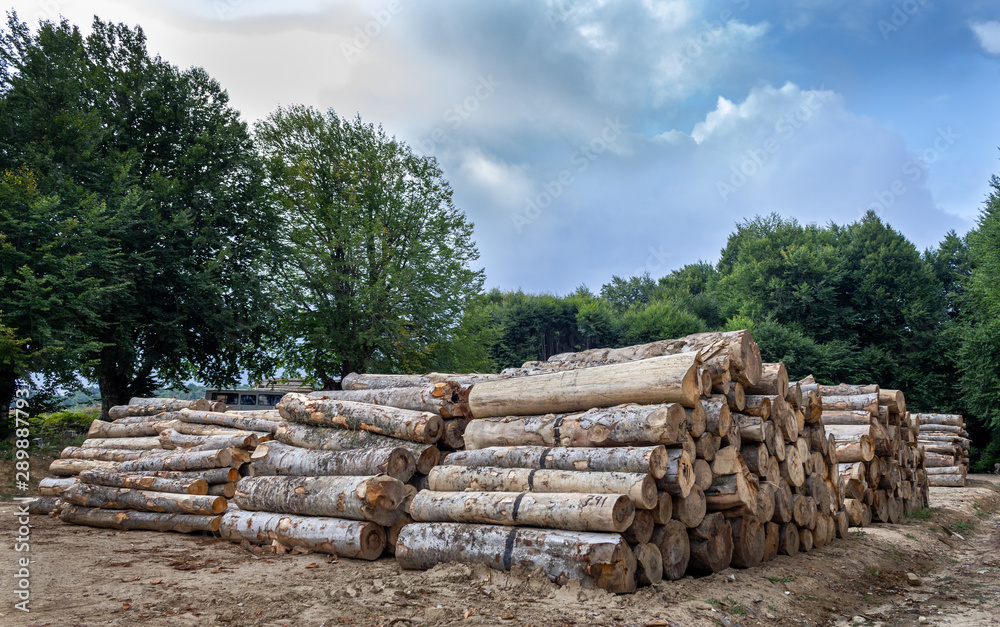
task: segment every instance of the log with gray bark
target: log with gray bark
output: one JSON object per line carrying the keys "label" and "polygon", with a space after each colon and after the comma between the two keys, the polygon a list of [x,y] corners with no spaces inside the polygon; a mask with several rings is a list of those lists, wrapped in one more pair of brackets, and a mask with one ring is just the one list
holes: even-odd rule
{"label": "log with gray bark", "polygon": [[406,483],[416,470],[416,463],[410,451],[403,447],[387,448],[366,448],[343,451],[333,451],[299,448],[279,442],[268,442],[258,445],[251,456],[251,472],[253,476],[271,475],[308,476],[338,475],[345,476],[370,476],[385,474]]}
{"label": "log with gray bark", "polygon": [[45,477],[38,482],[38,495],[43,496],[57,497],[61,495],[64,491],[77,483],[78,477],[68,477],[64,478],[52,477]]}
{"label": "log with gray bark", "polygon": [[772,396],[777,395],[783,398],[788,395],[789,379],[784,364],[780,363],[768,363],[762,364],[762,373],[758,382],[753,385],[745,386],[745,393],[749,395],[767,395]]}
{"label": "log with gray bark", "polygon": [[157,437],[161,448],[168,449],[184,449],[199,447],[203,450],[235,448],[252,449],[258,445],[258,437],[254,435],[190,435],[178,433],[172,429],[164,429]]}
{"label": "log with gray bark", "polygon": [[438,492],[427,490],[418,493],[411,504],[410,515],[418,522],[450,522],[513,525],[585,531],[622,532],[633,522],[635,507],[627,496],[612,494],[533,493],[497,492]]}
{"label": "log with gray bark", "polygon": [[121,424],[103,421],[98,419],[93,421],[88,429],[87,438],[127,438],[156,436],[155,421],[151,419],[147,421],[125,424]]}
{"label": "log with gray bark", "polygon": [[317,398],[300,394],[291,393],[283,396],[277,407],[282,417],[289,421],[313,426],[336,427],[352,430],[359,430],[431,445],[440,438],[444,425],[442,417],[436,413],[417,411],[344,400]]}
{"label": "log with gray bark", "polygon": [[303,516],[280,513],[234,510],[223,515],[219,530],[221,537],[237,543],[245,540],[253,544],[268,544],[277,543],[288,549],[299,549],[357,559],[376,560],[384,551],[387,539],[384,528],[374,522],[338,519],[333,517]]}
{"label": "log with gray bark", "polygon": [[169,411],[178,411],[182,409],[191,409],[204,411],[212,409],[212,403],[206,399],[187,400],[183,399],[161,398],[132,398],[128,405],[111,407],[109,411],[109,417],[113,420],[127,417],[150,416]]}
{"label": "log with gray bark", "polygon": [[[155,427],[158,433],[168,430],[173,430],[180,434],[196,436],[242,436],[246,437],[253,436],[262,441],[270,440],[272,433],[268,431],[256,431],[218,425],[186,422],[177,417],[169,420],[163,420],[156,423]],[[157,415],[157,418],[165,418],[171,416],[183,416],[183,412]]]}
{"label": "log with gray bark", "polygon": [[60,455],[61,459],[96,460],[102,461],[115,462],[138,459],[148,454],[147,451],[135,450],[87,448],[69,446],[63,449]]}
{"label": "log with gray bark", "polygon": [[239,508],[245,510],[341,518],[356,520],[368,520],[384,526],[392,525],[400,513],[399,509],[405,495],[404,484],[397,479],[383,475],[369,477],[359,476],[326,476],[314,477],[292,476],[269,476],[245,477],[239,481],[234,499]]}
{"label": "log with gray bark", "polygon": [[514,564],[531,569],[541,568],[551,580],[562,585],[571,580],[578,580],[586,587],[598,587],[614,593],[629,593],[635,590],[635,561],[632,551],[619,534],[611,534],[458,523],[412,523],[400,531],[396,547],[396,558],[401,568],[426,570],[440,563],[457,562],[472,564],[485,564],[497,570],[509,571]]}
{"label": "log with gray bark", "polygon": [[655,479],[647,473],[593,472],[515,468],[452,466],[436,466],[428,475],[429,490],[440,492],[478,491],[564,493],[619,494],[628,496],[638,509],[649,510],[656,508],[659,501]]}
{"label": "log with gray bark", "polygon": [[79,481],[88,484],[120,488],[124,488],[181,494],[200,495],[208,495],[209,483],[201,478],[166,478],[147,475],[129,473],[106,469],[92,469],[84,471],[79,474]]}
{"label": "log with gray bark", "polygon": [[218,515],[226,510],[226,498],[203,495],[180,494],[80,483],[66,490],[62,496],[66,501],[80,506],[107,509],[124,509],[149,512],[182,513],[201,515]]}
{"label": "log with gray bark", "polygon": [[440,457],[440,450],[433,445],[406,441],[365,431],[350,431],[338,428],[315,427],[291,423],[281,423],[275,434],[275,440],[295,447],[323,450],[335,450],[342,451],[365,448],[390,448],[403,447],[410,451],[416,461],[416,471],[421,474],[426,474],[434,466],[438,464]]}
{"label": "log with gray bark", "polygon": [[93,508],[78,506],[67,506],[60,512],[60,519],[65,522],[80,525],[119,530],[135,530],[168,531],[183,533],[200,532],[219,532],[222,515],[202,515]]}
{"label": "log with gray bark", "polygon": [[280,421],[280,416],[276,410],[245,412],[224,412],[202,411],[190,409],[184,409],[177,412],[166,413],[164,417],[170,420],[176,419],[186,423],[218,426],[250,431],[274,433]]}
{"label": "log with gray bark", "polygon": [[658,480],[665,475],[670,464],[667,452],[663,446],[643,447],[597,448],[565,447],[520,446],[516,447],[494,447],[450,453],[441,460],[441,465],[482,466],[493,466],[507,468],[527,468],[608,472],[648,473]]}
{"label": "log with gray bark", "polygon": [[118,468],[119,462],[85,459],[79,459],[71,458],[69,459],[55,459],[49,466],[49,471],[52,475],[65,477],[79,474],[82,471],[97,468]]}
{"label": "log with gray bark", "polygon": [[472,417],[467,403],[457,391],[451,396],[446,398],[441,396],[441,389],[433,385],[421,387],[328,391],[309,392],[308,397],[315,400],[338,400],[422,412],[434,413],[444,418]]}
{"label": "log with gray bark", "polygon": [[144,450],[163,449],[162,445],[157,437],[121,437],[119,438],[91,438],[86,440],[81,444],[81,448],[115,449],[130,450]]}
{"label": "log with gray bark", "polygon": [[118,463],[118,469],[125,472],[153,470],[203,470],[213,468],[223,468],[231,465],[234,460],[234,451],[230,449],[221,449],[217,450],[181,451],[159,454],[150,454],[137,459]]}

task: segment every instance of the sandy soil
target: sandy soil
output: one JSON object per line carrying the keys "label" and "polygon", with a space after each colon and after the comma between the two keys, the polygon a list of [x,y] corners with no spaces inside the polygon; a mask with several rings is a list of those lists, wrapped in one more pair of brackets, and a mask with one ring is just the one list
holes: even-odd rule
{"label": "sandy soil", "polygon": [[[874,526],[792,559],[784,555],[758,569],[730,569],[709,577],[660,583],[631,595],[617,596],[572,585],[558,587],[536,572],[501,573],[487,568],[450,564],[424,572],[402,571],[391,558],[372,563],[314,555],[261,556],[212,537],[148,532],[119,532],[66,525],[49,517],[35,520],[31,531],[31,613],[13,610],[16,554],[11,532],[5,532],[0,557],[0,625],[286,625],[578,625],[915,625],[924,617],[925,624],[958,626],[997,624],[1000,599],[1000,476],[970,476],[970,488],[932,488],[933,515],[927,520],[910,519],[907,524]],[[14,508],[9,502],[0,505],[3,529],[16,530]],[[907,585],[908,571],[920,576],[920,586]]]}

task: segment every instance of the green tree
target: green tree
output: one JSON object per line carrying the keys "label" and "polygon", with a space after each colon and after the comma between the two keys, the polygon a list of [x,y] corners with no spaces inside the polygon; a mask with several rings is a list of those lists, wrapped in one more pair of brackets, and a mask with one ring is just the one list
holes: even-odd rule
{"label": "green tree", "polygon": [[[25,250],[66,249],[80,260],[74,281],[43,283],[51,273],[36,258],[17,274],[7,265],[3,277],[34,291],[26,277],[45,287],[50,309],[6,309],[5,320],[18,336],[36,342],[41,327],[55,341],[72,336],[71,351],[78,373],[99,383],[104,410],[135,395],[148,394],[162,384],[180,385],[192,376],[219,385],[236,383],[243,368],[266,372],[272,364],[259,345],[271,319],[271,306],[261,290],[262,261],[275,229],[273,213],[262,200],[262,171],[245,125],[229,105],[227,93],[199,67],[183,71],[148,53],[142,29],[94,20],[92,33],[85,38],[67,22],[43,22],[35,33],[12,15],[0,39],[3,63],[0,96],[0,172],[30,172],[46,205],[45,216],[79,230],[76,239],[67,241],[65,229],[39,234]],[[9,239],[25,242],[37,234],[16,230]]]}
{"label": "green tree", "polygon": [[271,198],[280,209],[284,222],[281,232],[282,250],[277,259],[273,299],[281,310],[281,332],[289,339],[282,352],[285,367],[303,372],[326,388],[335,387],[338,378],[355,370],[410,371],[425,369],[435,349],[454,330],[466,305],[481,289],[484,273],[469,267],[479,256],[472,239],[472,225],[453,204],[451,189],[434,159],[416,156],[410,148],[371,124],[302,106],[280,109],[256,125],[256,138],[266,161]]}

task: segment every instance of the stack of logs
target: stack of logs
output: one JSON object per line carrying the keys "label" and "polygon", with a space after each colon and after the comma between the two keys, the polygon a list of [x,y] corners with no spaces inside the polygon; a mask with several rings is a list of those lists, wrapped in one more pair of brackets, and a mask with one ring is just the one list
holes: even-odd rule
{"label": "stack of logs", "polygon": [[35,511],[58,512],[61,519],[71,523],[118,529],[141,529],[178,532],[217,531],[228,499],[234,495],[240,467],[249,461],[250,453],[259,443],[270,439],[278,424],[271,412],[228,412],[204,399],[194,400],[132,398],[129,405],[112,407],[109,413],[112,422],[95,420],[82,447],[67,447],[50,466],[51,477],[40,481],[39,491],[43,499],[35,504]]}
{"label": "stack of logs", "polygon": [[945,414],[913,414],[913,418],[919,427],[918,441],[924,447],[927,478],[929,486],[956,487],[964,487],[969,463],[968,457],[970,441],[961,415]]}
{"label": "stack of logs", "polygon": [[809,379],[801,382],[803,389],[818,392],[823,406],[823,420],[828,432],[836,437],[839,468],[840,488],[851,526],[866,526],[872,521],[899,523],[905,515],[927,506],[927,486],[923,449],[918,445],[915,424],[907,412],[904,394],[898,390],[880,389],[878,385],[818,385]]}
{"label": "stack of logs", "polygon": [[409,388],[400,393],[385,389],[368,396],[346,392],[325,392],[306,395],[291,393],[284,396],[276,407],[283,421],[276,427],[276,441],[261,443],[253,453],[246,477],[239,481],[235,497],[237,507],[223,516],[222,536],[236,542],[268,545],[273,551],[318,551],[342,556],[371,560],[393,550],[399,529],[411,520],[405,513],[418,489],[406,483],[420,470],[423,476],[438,462],[439,452],[435,445],[445,432],[443,395],[428,394],[429,401],[421,401],[422,388]]}

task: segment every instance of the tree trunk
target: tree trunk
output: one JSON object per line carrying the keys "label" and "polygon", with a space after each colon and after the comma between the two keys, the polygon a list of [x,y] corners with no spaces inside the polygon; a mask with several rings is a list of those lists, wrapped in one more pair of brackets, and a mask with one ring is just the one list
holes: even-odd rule
{"label": "tree trunk", "polygon": [[224,512],[227,504],[225,499],[211,496],[170,493],[79,483],[62,494],[65,500],[80,506],[107,509],[125,509],[150,512],[182,513],[211,516]]}
{"label": "tree trunk", "polygon": [[189,478],[163,478],[146,475],[137,475],[106,469],[93,469],[80,472],[79,481],[83,483],[110,487],[194,495],[204,495],[208,494],[209,483],[203,479]]}
{"label": "tree trunk", "polygon": [[664,477],[670,464],[666,449],[662,446],[643,447],[595,448],[578,448],[531,446],[514,447],[494,447],[450,453],[441,460],[441,464],[479,467],[526,468],[604,472],[650,473],[656,480]]}
{"label": "tree trunk", "polygon": [[215,468],[191,471],[132,471],[127,474],[134,475],[151,476],[155,477],[173,479],[204,479],[209,485],[231,483],[239,480],[240,476],[238,469],[229,467],[223,467],[219,468]]}
{"label": "tree trunk", "polygon": [[277,407],[282,417],[289,421],[313,426],[336,427],[352,430],[361,430],[406,440],[428,444],[432,444],[440,438],[444,424],[441,415],[425,411],[416,411],[350,401],[330,399],[320,399],[300,394],[290,393],[283,396]]}
{"label": "tree trunk", "polygon": [[383,553],[386,545],[386,534],[383,527],[373,522],[348,520],[329,517],[303,516],[265,512],[235,510],[226,513],[222,518],[219,531],[223,538],[238,543],[244,540],[254,544],[269,544],[276,542],[289,549],[302,549],[356,559],[375,560]]}
{"label": "tree trunk", "polygon": [[698,400],[693,408],[685,409],[685,419],[687,435],[693,438],[698,438],[706,432],[707,426],[707,415],[702,402]]}
{"label": "tree trunk", "polygon": [[60,459],[73,459],[88,460],[111,461],[117,462],[138,459],[150,454],[149,451],[137,450],[86,448],[76,447],[71,447],[64,448],[60,454]]}
{"label": "tree trunk", "polygon": [[384,474],[404,482],[408,481],[416,469],[416,463],[411,452],[402,447],[357,449],[345,451],[329,451],[299,448],[279,442],[267,442],[259,445],[251,456],[251,469],[254,476],[282,475],[289,476],[369,476]]}
{"label": "tree trunk", "polygon": [[835,396],[849,396],[875,394],[879,393],[879,385],[856,385],[840,384],[835,386],[817,385],[817,391],[822,397]]}
{"label": "tree trunk", "polygon": [[540,568],[556,583],[563,584],[570,580],[579,580],[585,586],[602,588],[613,593],[628,593],[635,589],[635,573],[624,553],[632,551],[620,535],[523,528],[511,528],[502,526],[446,523],[414,523],[404,527],[400,532],[396,547],[396,560],[403,569],[428,569],[440,563],[457,562],[472,564],[485,564],[497,570],[509,571],[512,565],[520,565],[529,569]]}
{"label": "tree trunk", "polygon": [[154,426],[156,424],[152,420],[145,422],[126,424],[120,424],[98,420],[92,422],[87,435],[88,438],[131,438],[157,436],[157,431]]}
{"label": "tree trunk", "polygon": [[368,520],[383,526],[391,525],[400,513],[399,508],[405,494],[402,482],[391,477],[380,475],[371,477],[361,476],[332,476],[310,477],[270,476],[247,477],[240,480],[234,499],[237,505],[244,510],[342,518],[354,520]]}
{"label": "tree trunk", "polygon": [[842,440],[837,436],[836,458],[839,463],[854,462],[870,462],[875,457],[875,446],[870,436],[862,434],[849,439]]}
{"label": "tree trunk", "polygon": [[418,522],[450,522],[516,525],[584,531],[623,532],[631,524],[636,510],[628,497],[621,495],[597,494],[485,492],[444,492],[420,491],[411,504],[410,515]]}
{"label": "tree trunk", "polygon": [[871,414],[867,411],[853,410],[824,410],[822,418],[823,423],[826,427],[839,425],[850,426],[866,426],[871,424],[872,418]]}
{"label": "tree trunk", "polygon": [[810,529],[804,528],[800,528],[798,533],[799,537],[799,550],[802,552],[807,552],[811,551],[814,545],[813,538],[813,533]]}
{"label": "tree trunk", "polygon": [[658,583],[663,580],[663,569],[662,556],[659,549],[656,545],[648,543],[634,543],[633,549],[637,563],[636,580],[638,586],[646,586]]}
{"label": "tree trunk", "polygon": [[[177,412],[170,412],[164,417],[172,420],[176,419],[189,424],[210,425],[248,431],[264,432],[273,434],[280,423],[280,417],[276,411],[258,412],[219,412],[184,409]],[[261,416],[273,416],[266,419]]]}
{"label": "tree trunk", "polygon": [[710,462],[714,460],[716,454],[719,450],[722,438],[707,432],[701,435],[696,441],[696,458]]}
{"label": "tree trunk", "polygon": [[695,479],[692,462],[688,452],[682,449],[666,449],[668,461],[663,476],[656,480],[657,488],[679,496],[687,496],[690,492],[695,483]]}
{"label": "tree trunk", "polygon": [[904,393],[900,390],[880,389],[878,393],[880,406],[886,406],[890,412],[902,415],[906,414],[906,405]]}
{"label": "tree trunk", "polygon": [[[132,398],[128,405],[118,405],[111,407],[108,411],[108,417],[114,420],[127,417],[144,416],[154,416],[161,413],[189,409],[201,411],[209,410],[213,404],[206,399],[198,399],[192,400],[168,398],[154,398],[150,399]],[[102,388],[102,398],[105,398],[103,392]]]}
{"label": "tree trunk", "polygon": [[406,525],[413,524],[413,519],[407,512],[400,515],[396,522],[390,526],[385,528],[386,542],[384,553],[391,555],[395,555],[396,546],[400,532]]}
{"label": "tree trunk", "polygon": [[745,393],[751,395],[768,395],[772,396],[776,395],[784,398],[788,393],[789,381],[787,372],[783,363],[768,363],[762,364],[762,374],[759,380],[755,385],[745,386]]}
{"label": "tree trunk", "polygon": [[785,399],[793,408],[802,409],[804,403],[804,399],[801,386],[798,382],[790,384]]}
{"label": "tree trunk", "polygon": [[660,550],[663,578],[669,580],[677,580],[683,577],[688,567],[690,559],[690,542],[686,526],[678,520],[669,520],[662,524],[658,524],[654,526],[653,534],[650,541]]}
{"label": "tree trunk", "polygon": [[746,401],[745,391],[740,383],[735,382],[730,385],[729,391],[726,393],[727,403],[731,411],[736,412],[741,412],[745,409]]}
{"label": "tree trunk", "polygon": [[924,425],[946,425],[960,427],[964,426],[963,415],[937,414],[912,414],[912,418],[916,419],[922,430]]}
{"label": "tree trunk", "polygon": [[464,435],[467,428],[468,421],[464,418],[445,419],[441,437],[438,441],[438,446],[450,450],[461,450],[465,448],[465,444]]}
{"label": "tree trunk", "polygon": [[[168,430],[172,430],[180,434],[195,436],[229,436],[256,437],[260,441],[267,441],[272,439],[272,434],[266,431],[256,431],[206,424],[184,422],[178,419],[156,422],[155,427],[159,433]],[[162,416],[180,415],[167,413]]]}
{"label": "tree trunk", "polygon": [[743,441],[754,443],[761,442],[766,442],[765,425],[769,421],[765,418],[759,416],[749,415],[735,412],[732,416],[733,420],[738,426],[741,439]]}
{"label": "tree trunk", "polygon": [[424,413],[432,413],[444,418],[472,418],[467,403],[456,394],[449,398],[438,397],[440,390],[432,385],[419,388],[415,387],[383,389],[329,391],[312,392],[306,396],[312,400],[338,400],[370,405],[375,405]]}
{"label": "tree trunk", "polygon": [[698,574],[709,574],[722,571],[730,565],[733,553],[732,530],[729,523],[720,512],[714,512],[706,515],[703,521],[697,527],[688,530],[690,545],[690,555],[689,570]]}
{"label": "tree trunk", "polygon": [[157,438],[162,448],[167,449],[184,449],[194,447],[200,447],[204,450],[211,449],[226,449],[230,447],[248,449],[254,449],[258,443],[258,437],[254,435],[191,435],[181,434],[171,429],[162,430]]}
{"label": "tree trunk", "polygon": [[778,523],[772,522],[767,522],[764,524],[765,536],[765,549],[763,557],[763,562],[768,562],[774,559],[778,554],[780,539],[780,528]]}
{"label": "tree trunk", "polygon": [[641,405],[629,404],[606,408],[597,408],[583,413],[521,417],[515,416],[471,420],[466,429],[465,442],[467,449],[478,449],[495,446],[518,446],[529,445],[593,447],[641,446],[676,444],[687,429],[685,411],[678,403],[662,405]]}
{"label": "tree trunk", "polygon": [[936,474],[928,475],[927,480],[927,484],[932,487],[964,487],[966,483],[966,475],[959,473],[955,474]]}
{"label": "tree trunk", "polygon": [[788,555],[793,557],[798,554],[800,545],[799,535],[797,526],[793,523],[789,523],[779,525],[779,538],[778,553]]}
{"label": "tree trunk", "polygon": [[715,458],[712,463],[712,471],[714,476],[727,475],[731,475],[741,471],[744,461],[741,459],[739,450],[734,447],[730,446],[720,449],[717,453]]}
{"label": "tree trunk", "polygon": [[58,476],[71,476],[79,474],[82,471],[97,468],[117,468],[119,464],[116,462],[86,459],[59,459],[52,461],[49,467],[49,473]]}
{"label": "tree trunk", "polygon": [[82,448],[102,448],[136,450],[150,450],[162,448],[160,441],[155,437],[122,437],[120,438],[91,438],[84,441],[81,445]]}
{"label": "tree trunk", "polygon": [[511,468],[455,466],[436,466],[428,475],[429,489],[438,492],[476,491],[597,494],[618,494],[628,496],[638,509],[649,510],[657,507],[658,499],[655,480],[647,473],[589,472]]}
{"label": "tree trunk", "polygon": [[62,478],[46,477],[39,481],[38,488],[38,494],[41,496],[61,496],[64,491],[77,483],[78,479],[75,477]]}
{"label": "tree trunk", "polygon": [[707,508],[711,511],[718,511],[741,507],[745,507],[752,510],[756,510],[757,500],[757,489],[749,475],[749,470],[743,472],[735,473],[730,475],[716,476],[711,487],[705,491]]}
{"label": "tree trunk", "polygon": [[635,509],[635,514],[631,523],[622,533],[624,539],[631,545],[648,543],[653,534],[654,522],[652,512],[648,510],[643,510]]}
{"label": "tree trunk", "polygon": [[676,496],[673,497],[672,511],[672,517],[682,523],[688,528],[697,527],[706,516],[707,508],[707,503],[705,493],[701,488],[695,487],[691,491],[686,497]]}
{"label": "tree trunk", "polygon": [[215,532],[219,530],[222,517],[215,515],[200,515],[91,508],[74,506],[69,506],[62,509],[60,519],[65,522],[80,525],[120,530],[170,531],[183,533],[198,532]]}
{"label": "tree trunk", "polygon": [[805,475],[802,460],[799,454],[799,450],[797,446],[792,444],[787,444],[785,450],[785,460],[780,463],[780,467],[782,478],[794,487],[801,486],[805,480]]}
{"label": "tree trunk", "polygon": [[118,469],[124,472],[155,470],[203,470],[211,468],[221,468],[232,465],[234,458],[233,449],[222,449],[220,450],[185,451],[158,454],[148,454],[138,459],[120,462]]}
{"label": "tree trunk", "polygon": [[768,455],[767,448],[763,443],[752,443],[741,446],[740,454],[750,471],[757,475],[762,476],[766,475],[767,464],[769,459]]}
{"label": "tree trunk", "polygon": [[233,483],[211,484],[208,489],[208,494],[214,496],[220,496],[231,500],[235,495],[237,485],[234,481]]}
{"label": "tree trunk", "polygon": [[731,565],[738,568],[750,568],[759,566],[762,562],[766,546],[764,529],[755,516],[746,516],[727,519],[731,526],[733,547]]}
{"label": "tree trunk", "polygon": [[771,406],[771,397],[760,395],[747,395],[745,399],[745,406],[741,413],[751,416],[756,416],[764,420],[770,418]]}
{"label": "tree trunk", "polygon": [[707,460],[701,459],[695,459],[693,465],[695,477],[695,485],[703,490],[708,488],[711,484],[714,478],[712,471],[711,465]]}
{"label": "tree trunk", "polygon": [[770,520],[782,524],[787,524],[793,520],[793,496],[789,484],[782,479],[777,485],[773,492],[774,500],[774,511]]}
{"label": "tree trunk", "polygon": [[507,378],[503,375],[489,373],[485,374],[475,373],[456,374],[452,373],[430,373],[422,375],[351,373],[342,378],[341,386],[343,390],[386,389],[405,387],[414,387],[441,386],[441,396],[446,396],[451,388],[457,388],[485,381]]}
{"label": "tree trunk", "polygon": [[865,411],[874,417],[878,417],[878,393],[866,394],[846,396],[822,395],[822,401],[824,413],[828,411]]}
{"label": "tree trunk", "polygon": [[406,441],[365,431],[352,431],[336,428],[315,427],[290,423],[281,423],[275,434],[275,440],[293,446],[310,449],[344,451],[365,448],[391,448],[402,447],[408,449],[415,458],[417,473],[426,474],[440,461],[440,450],[432,445]]}
{"label": "tree trunk", "polygon": [[712,396],[711,398],[703,401],[702,404],[706,413],[706,431],[714,435],[721,436],[727,434],[730,428],[731,419],[731,412],[725,396]]}

